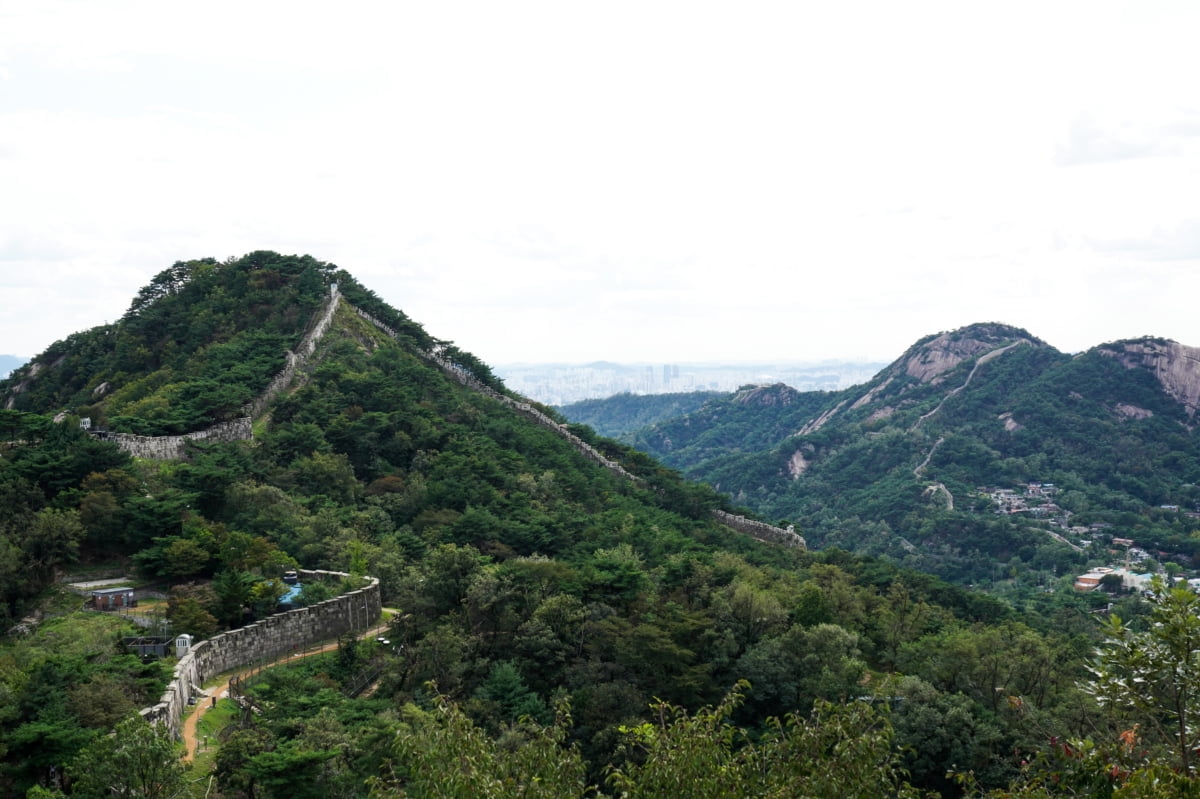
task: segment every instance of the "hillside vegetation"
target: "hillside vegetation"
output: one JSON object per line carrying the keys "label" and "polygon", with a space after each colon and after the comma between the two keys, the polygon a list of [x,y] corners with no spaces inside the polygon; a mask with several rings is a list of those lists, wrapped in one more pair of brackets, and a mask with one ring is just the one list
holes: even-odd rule
{"label": "hillside vegetation", "polygon": [[604,399],[592,399],[575,402],[558,409],[573,422],[589,426],[602,436],[617,438],[624,432],[641,428],[665,420],[685,415],[695,410],[709,400],[724,396],[723,392],[701,391],[699,392],[641,395],[623,393]]}
{"label": "hillside vegetation", "polygon": [[[1161,377],[1177,367],[1166,354],[1145,364],[1145,341],[1107,344],[1076,356],[1064,355],[1020,330],[999,325],[978,325],[920,341],[870,383],[841,392],[795,395],[783,386],[746,389],[730,398],[711,400],[695,412],[627,434],[624,438],[692,478],[705,481],[766,518],[797,520],[810,543],[887,556],[900,563],[962,582],[992,584],[1015,569],[1028,584],[1041,583],[1108,557],[1102,547],[1114,538],[1133,538],[1140,549],[1187,566],[1200,550],[1200,524],[1188,514],[1200,505],[1200,451],[1185,383],[1170,384]],[[1000,490],[1029,494],[1012,514],[995,500]],[[755,393],[792,399],[747,406]],[[1171,352],[1166,342],[1148,342],[1159,353]]]}
{"label": "hillside vegetation", "polygon": [[[81,563],[119,562],[168,591],[170,623],[202,637],[275,611],[285,570],[300,566],[379,576],[386,603],[398,610],[385,644],[344,641],[337,654],[266,673],[253,688],[260,703],[220,745],[212,785],[194,784],[224,796],[546,796],[779,795],[872,796],[1032,786],[1055,769],[1051,741],[1091,739],[1099,760],[1072,764],[1071,778],[1118,788],[1142,767],[1110,775],[1102,758],[1119,755],[1130,716],[1090,695],[1086,662],[1103,638],[1091,612],[1103,600],[1066,592],[1024,609],[875,558],[767,546],[711,521],[730,500],[626,446],[577,430],[637,479],[628,479],[584,456],[559,432],[454,379],[428,353],[435,351],[492,388],[504,388],[477,359],[434,337],[339,270],[309,258],[256,253],[239,260],[180,263],[155,278],[119,324],[71,335],[0,386],[6,402],[0,465],[0,587],[9,624],[39,604],[57,572]],[[107,714],[88,713],[87,703],[46,699],[75,683],[103,683],[114,694],[150,679],[113,656],[115,640],[102,637],[85,656],[51,635],[35,657],[14,638],[0,652],[0,789],[10,795],[96,795],[100,765],[137,755],[162,765],[154,733],[120,721],[120,734],[146,743],[132,750],[106,734],[141,696],[127,691]],[[224,417],[266,385],[287,350],[295,348],[335,279],[344,298],[307,367],[259,420],[253,441],[192,444],[182,461],[138,461],[78,428],[80,414],[135,429],[138,409],[159,408],[153,430],[176,431]],[[751,391],[729,412],[806,407],[810,416],[837,406],[834,398]],[[1170,729],[1145,722],[1140,740],[1150,764],[1179,764]],[[935,400],[914,380],[904,411],[912,421]],[[1138,625],[1150,607],[1128,598],[1121,607]],[[256,366],[219,381],[232,356]],[[833,425],[821,431],[831,456],[842,450]],[[365,310],[395,333],[386,332],[354,311]],[[918,434],[881,430],[881,440]]]}

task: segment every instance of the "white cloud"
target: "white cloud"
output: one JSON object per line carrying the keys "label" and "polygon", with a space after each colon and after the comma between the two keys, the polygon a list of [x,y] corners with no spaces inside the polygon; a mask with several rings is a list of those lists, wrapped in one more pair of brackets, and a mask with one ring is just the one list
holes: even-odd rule
{"label": "white cloud", "polygon": [[[51,0],[0,9],[0,182],[4,232],[0,239],[0,349],[28,355],[70,332],[120,315],[139,286],[176,260],[265,249],[308,253],[346,268],[430,330],[492,361],[731,357],[892,357],[921,335],[976,321],[1010,321],[1064,349],[1079,349],[1136,329],[1200,344],[1183,298],[1198,293],[1194,192],[1200,174],[1200,115],[1193,99],[1200,54],[1191,41],[1200,13],[1192,4],[1013,3],[986,9],[959,3],[743,4],[739,7],[618,2],[583,8],[563,3],[212,3],[200,8],[131,0],[103,4]],[[8,297],[52,297],[60,314],[35,318]]]}
{"label": "white cloud", "polygon": [[[1100,251],[1139,259],[1194,262],[1200,260],[1200,217],[1194,217],[1167,227],[1157,227],[1144,231],[1140,238],[1116,238],[1096,237],[1088,239],[1088,244]],[[1191,268],[1186,263],[1177,267],[1183,271]]]}
{"label": "white cloud", "polygon": [[1081,113],[1072,122],[1065,142],[1060,143],[1056,150],[1056,163],[1066,166],[1141,158],[1177,158],[1200,150],[1200,119],[1195,111],[1179,110],[1164,119],[1147,118],[1146,114],[1114,120],[1102,120],[1090,112]]}

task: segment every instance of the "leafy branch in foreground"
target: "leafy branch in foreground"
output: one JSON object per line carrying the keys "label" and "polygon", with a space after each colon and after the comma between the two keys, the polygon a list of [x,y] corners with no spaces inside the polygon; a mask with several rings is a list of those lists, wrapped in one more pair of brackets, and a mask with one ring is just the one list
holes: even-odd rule
{"label": "leafy branch in foreground", "polygon": [[892,741],[892,729],[887,717],[867,702],[831,703],[818,700],[809,718],[790,713],[784,720],[767,719],[767,733],[754,740],[747,731],[729,724],[729,717],[740,704],[749,685],[742,680],[716,707],[704,708],[690,715],[682,708],[660,703],[651,706],[658,721],[622,729],[630,739],[626,749],[631,761],[623,768],[610,768],[608,782],[622,798],[677,796],[697,797],[764,796],[872,798],[881,796],[916,797],[920,794],[905,782]]}
{"label": "leafy branch in foreground", "polygon": [[1196,771],[1196,753],[1200,746],[1200,596],[1185,588],[1167,588],[1159,579],[1153,585],[1149,623],[1143,632],[1135,632],[1114,614],[1105,625],[1106,643],[1101,647],[1099,660],[1093,669],[1095,677],[1088,688],[1100,704],[1111,709],[1116,718],[1125,720],[1148,754],[1165,761],[1183,775],[1191,777]]}
{"label": "leafy branch in foreground", "polygon": [[179,757],[179,749],[164,726],[150,724],[138,715],[132,715],[119,723],[111,736],[100,737],[83,749],[67,771],[74,777],[71,796],[92,797],[169,797],[177,795],[184,785],[184,769]]}
{"label": "leafy branch in foreground", "polygon": [[715,707],[705,707],[692,714],[683,708],[660,702],[649,707],[656,721],[619,728],[627,742],[616,752],[625,762],[607,767],[608,793],[586,783],[586,770],[577,746],[567,743],[571,716],[561,705],[555,723],[544,727],[524,718],[493,739],[456,705],[441,695],[429,712],[410,706],[392,751],[396,758],[388,778],[373,780],[371,796],[380,799],[419,797],[621,797],[627,799],[672,796],[719,799],[731,796],[844,797],[848,799],[874,799],[883,796],[917,799],[919,792],[904,781],[887,716],[866,701],[839,705],[820,701],[807,719],[791,714],[784,720],[768,719],[766,733],[757,737],[728,721],[750,685],[742,681]]}
{"label": "leafy branch in foreground", "polygon": [[[1082,686],[1104,710],[1105,729],[1086,739],[1050,738],[1049,747],[1025,767],[1022,779],[1003,790],[985,794],[992,799],[1031,799],[1043,797],[1112,797],[1116,799],[1152,799],[1163,796],[1200,797],[1200,779],[1195,772],[1200,743],[1200,596],[1185,588],[1169,588],[1155,578],[1150,597],[1151,610],[1144,628],[1136,629],[1114,614],[1104,624],[1104,639],[1092,668],[1093,678]],[[979,795],[971,775],[958,775],[969,795]]]}
{"label": "leafy branch in foreground", "polygon": [[474,799],[498,799],[509,797],[556,799],[587,794],[584,763],[576,746],[565,744],[570,717],[566,707],[561,707],[555,724],[545,727],[524,719],[507,728],[499,739],[493,739],[485,730],[474,724],[461,708],[440,694],[429,712],[410,706],[406,709],[406,722],[396,737],[394,748],[396,763],[389,778],[371,781],[371,796],[375,799],[392,799],[424,797],[470,797]]}

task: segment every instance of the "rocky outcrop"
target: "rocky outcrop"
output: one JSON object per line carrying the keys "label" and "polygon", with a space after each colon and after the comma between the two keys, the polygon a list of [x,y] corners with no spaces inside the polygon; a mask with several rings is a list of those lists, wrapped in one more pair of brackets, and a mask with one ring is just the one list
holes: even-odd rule
{"label": "rocky outcrop", "polygon": [[9,394],[5,404],[5,409],[13,409],[18,395],[27,391],[32,383],[40,373],[48,369],[54,369],[60,366],[65,360],[65,354],[48,365],[40,362],[32,362],[22,370],[16,370],[11,377],[15,378],[19,376],[20,380],[8,389]]}
{"label": "rocky outcrop", "polygon": [[794,480],[797,479],[807,471],[809,464],[803,453],[797,449],[792,455],[788,462],[788,473]]}
{"label": "rocky outcrop", "polygon": [[999,415],[998,419],[1002,421],[1005,431],[1010,432],[1014,432],[1023,428],[1024,426],[1018,423],[1013,417],[1012,412],[1006,412]]}
{"label": "rocky outcrop", "polygon": [[1114,407],[1114,411],[1123,418],[1134,419],[1142,419],[1151,418],[1155,415],[1148,409],[1143,408],[1126,403],[1117,403]]}
{"label": "rocky outcrop", "polygon": [[[1019,328],[996,323],[986,323],[973,325],[927,338],[912,347],[887,369],[880,373],[875,384],[850,404],[849,410],[859,409],[885,398],[892,402],[910,387],[903,378],[914,378],[923,383],[939,383],[946,374],[965,362],[977,359],[976,367],[1019,344],[1026,344],[1042,347],[1049,346]],[[838,414],[847,400],[807,423],[795,435],[804,435],[816,432]],[[895,405],[890,405],[884,409],[872,411],[869,417],[871,421],[886,418],[895,412]],[[971,379],[969,375],[963,385]]]}
{"label": "rocky outcrop", "polygon": [[924,382],[930,382],[938,376],[953,369],[962,363],[980,354],[988,351],[989,347],[982,342],[969,339],[951,343],[943,336],[933,342],[934,346],[928,347],[906,359],[904,365],[904,371],[910,376]]}
{"label": "rocky outcrop", "polygon": [[924,421],[938,413],[942,408],[947,400],[964,390],[970,383],[980,368],[985,364],[1006,352],[1020,345],[1030,343],[1025,340],[1017,340],[1006,345],[986,352],[979,356],[971,370],[962,384],[947,392],[935,408],[919,417],[910,430],[915,431]]}
{"label": "rocky outcrop", "polygon": [[784,384],[774,384],[770,385],[748,386],[739,389],[730,400],[734,403],[747,406],[762,407],[787,406],[796,401],[800,395],[798,391]]}
{"label": "rocky outcrop", "polygon": [[1171,340],[1146,338],[1103,345],[1096,350],[1102,355],[1115,358],[1127,368],[1142,368],[1152,372],[1166,393],[1178,402],[1183,405],[1189,417],[1193,417],[1200,406],[1200,348],[1183,345]]}
{"label": "rocky outcrop", "polygon": [[853,410],[870,403],[890,385],[893,381],[894,377],[888,377],[871,389],[851,405],[851,410]]}
{"label": "rocky outcrop", "polygon": [[975,324],[961,329],[940,334],[913,347],[892,367],[891,372],[902,371],[909,376],[926,383],[934,381],[941,375],[955,368],[964,362],[999,348],[1019,341],[1040,346],[1047,346],[1020,329],[1000,324]]}
{"label": "rocky outcrop", "polygon": [[869,423],[886,419],[892,416],[896,412],[896,408],[889,406],[883,406],[883,407],[876,409],[867,417],[866,421]]}
{"label": "rocky outcrop", "polygon": [[799,436],[810,434],[819,430],[843,408],[848,400],[843,400],[834,407],[823,413],[817,418],[807,423],[795,434]]}

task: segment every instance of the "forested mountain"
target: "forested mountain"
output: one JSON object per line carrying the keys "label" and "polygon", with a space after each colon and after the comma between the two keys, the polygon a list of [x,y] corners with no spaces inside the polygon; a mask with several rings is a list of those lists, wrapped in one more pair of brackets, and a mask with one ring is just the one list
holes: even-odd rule
{"label": "forested mountain", "polygon": [[[726,399],[711,400],[695,412],[626,435],[624,439],[695,479],[703,480],[768,518],[796,520],[812,543],[890,556],[896,561],[964,582],[992,582],[998,564],[1056,574],[1077,570],[1101,552],[1084,543],[1131,537],[1142,548],[1187,565],[1200,550],[1195,512],[1200,501],[1200,444],[1194,430],[1200,375],[1196,349],[1157,339],[1113,342],[1074,356],[1060,353],[1021,329],[983,323],[921,340],[866,385],[839,392],[798,394],[780,386],[747,388]],[[1022,502],[1006,504],[1007,492],[1016,492]],[[1074,547],[1047,532],[1065,535]]]}
{"label": "forested mountain", "polygon": [[603,436],[617,438],[623,433],[634,430],[691,413],[710,400],[725,396],[724,392],[708,391],[682,393],[637,395],[629,393],[618,394],[608,398],[583,400],[557,409],[574,423],[587,425]]}
{"label": "forested mountain", "polygon": [[[213,772],[159,790],[215,796],[413,796],[914,795],[913,786],[949,796],[1009,785],[1032,791],[1046,779],[1119,787],[1152,767],[1183,764],[1165,714],[1144,710],[1141,766],[1122,752],[1127,696],[1096,701],[1085,663],[1103,637],[1091,613],[1106,600],[1069,591],[1043,595],[1020,607],[878,559],[762,543],[714,522],[712,511],[736,505],[631,448],[561,424],[551,411],[505,395],[487,366],[389,306],[342,269],[307,258],[259,252],[237,260],[180,262],[154,278],[119,323],[70,335],[0,384],[0,589],[7,628],[29,613],[0,649],[0,786],[5,795],[107,795],[115,787],[96,776],[121,758],[165,759],[132,714],[164,676],[117,653],[110,628],[94,634],[83,613],[37,622],[56,574],[101,563],[123,566],[167,593],[166,616],[174,630],[205,636],[275,611],[285,570],[301,566],[377,576],[393,616],[390,650],[346,641],[335,655],[268,672],[253,688],[258,713],[246,713],[219,744]],[[794,446],[781,463],[723,484],[747,501],[799,452],[814,474],[824,462],[897,470],[853,449],[852,433],[863,428],[875,439],[942,441],[926,468],[944,468],[938,454],[964,447],[946,425],[965,389],[928,414],[982,357],[1017,340],[997,327],[988,339],[960,336],[953,346],[972,353],[926,377],[896,366],[861,393],[869,399],[752,389],[697,413],[739,422],[747,451],[784,435]],[[135,459],[113,444],[113,433],[188,433],[260,406],[247,439],[194,441],[174,460]],[[1114,409],[1114,425],[1154,423],[1171,430],[1184,418],[1163,399],[1151,377],[1138,392],[1083,400],[1137,406],[1155,416]],[[1069,360],[1025,336],[987,366]],[[1052,739],[1092,739],[1092,760],[1059,764]],[[799,436],[790,420],[749,428],[750,411],[796,412],[816,425]],[[715,452],[719,443],[685,427],[672,440],[672,451]],[[1031,406],[994,400],[998,424],[1034,425]],[[829,511],[797,505],[787,515],[807,531]],[[1113,357],[1096,355],[1094,374],[1140,373]],[[1121,605],[1136,621],[1150,610],[1131,597]],[[373,688],[358,696],[368,664]],[[147,745],[114,749],[128,736]],[[1110,755],[1129,768],[1109,773]],[[936,478],[958,490],[949,470]]]}

